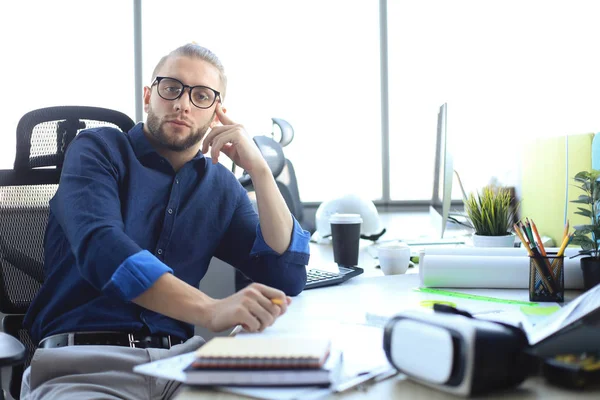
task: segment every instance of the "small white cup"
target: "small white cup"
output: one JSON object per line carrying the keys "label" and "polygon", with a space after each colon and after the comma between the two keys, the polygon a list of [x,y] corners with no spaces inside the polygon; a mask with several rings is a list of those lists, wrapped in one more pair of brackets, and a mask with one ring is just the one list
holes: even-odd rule
{"label": "small white cup", "polygon": [[409,246],[407,244],[398,242],[399,243],[385,244],[378,247],[378,256],[379,262],[382,272],[386,275],[404,274],[410,266],[410,255],[411,251]]}

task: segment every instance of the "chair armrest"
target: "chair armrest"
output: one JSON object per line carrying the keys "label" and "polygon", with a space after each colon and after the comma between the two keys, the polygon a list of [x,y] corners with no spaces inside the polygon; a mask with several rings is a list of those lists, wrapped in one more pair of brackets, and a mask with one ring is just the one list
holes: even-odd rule
{"label": "chair armrest", "polygon": [[14,337],[3,332],[0,332],[0,366],[8,366],[22,363],[25,361],[26,351],[25,346],[18,340]]}

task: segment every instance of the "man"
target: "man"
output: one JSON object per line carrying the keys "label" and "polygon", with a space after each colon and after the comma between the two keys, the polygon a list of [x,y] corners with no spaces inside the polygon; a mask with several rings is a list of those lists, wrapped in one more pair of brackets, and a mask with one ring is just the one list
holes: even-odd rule
{"label": "man", "polygon": [[[195,350],[204,340],[193,336],[195,324],[219,332],[241,324],[248,331],[262,331],[286,311],[291,296],[300,293],[305,286],[309,236],[291,215],[262,156],[242,126],[230,120],[221,104],[227,85],[222,64],[211,51],[190,43],[163,57],[153,72],[151,85],[144,88],[144,106],[148,116],[145,124],[138,124],[127,134],[111,128],[91,129],[80,133],[68,148],[57,193],[51,201],[45,241],[45,283],[29,309],[25,322],[34,340],[41,343],[23,377],[22,398],[171,398],[179,386],[176,382],[148,378],[132,373],[133,365]],[[197,289],[213,255],[231,264],[256,282],[230,297],[215,300]],[[256,192],[258,216],[254,210],[245,191],[230,172],[217,162],[221,152],[250,174]]]}

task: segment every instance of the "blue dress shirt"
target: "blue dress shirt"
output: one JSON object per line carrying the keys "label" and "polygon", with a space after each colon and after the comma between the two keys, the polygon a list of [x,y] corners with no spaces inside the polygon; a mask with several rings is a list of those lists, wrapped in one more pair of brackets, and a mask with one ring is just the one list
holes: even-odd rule
{"label": "blue dress shirt", "polygon": [[142,124],[137,124],[127,135],[113,128],[97,128],[81,132],[69,146],[65,160],[57,193],[50,202],[50,212],[45,238],[45,282],[29,309],[25,319],[25,326],[30,330],[34,343],[52,334],[81,331],[116,331],[131,332],[146,328],[152,333],[169,334],[182,338],[192,337],[194,330],[193,326],[138,306],[130,301],[145,291],[164,273],[171,273],[194,287],[198,286],[214,256],[236,267],[253,280],[279,289],[292,296],[302,291],[306,282],[306,266],[309,258],[309,235],[295,220],[290,246],[281,256],[266,244],[261,233],[258,217],[249,200],[246,192],[232,173],[219,163],[214,164],[200,153],[176,172],[167,160],[158,154],[144,136]]}

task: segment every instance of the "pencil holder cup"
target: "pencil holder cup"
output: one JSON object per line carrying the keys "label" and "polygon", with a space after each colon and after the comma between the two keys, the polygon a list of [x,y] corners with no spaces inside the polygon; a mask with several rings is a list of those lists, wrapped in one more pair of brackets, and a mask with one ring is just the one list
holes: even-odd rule
{"label": "pencil holder cup", "polygon": [[564,302],[564,256],[559,256],[550,253],[545,256],[538,255],[530,257],[529,297],[530,301],[541,302]]}

